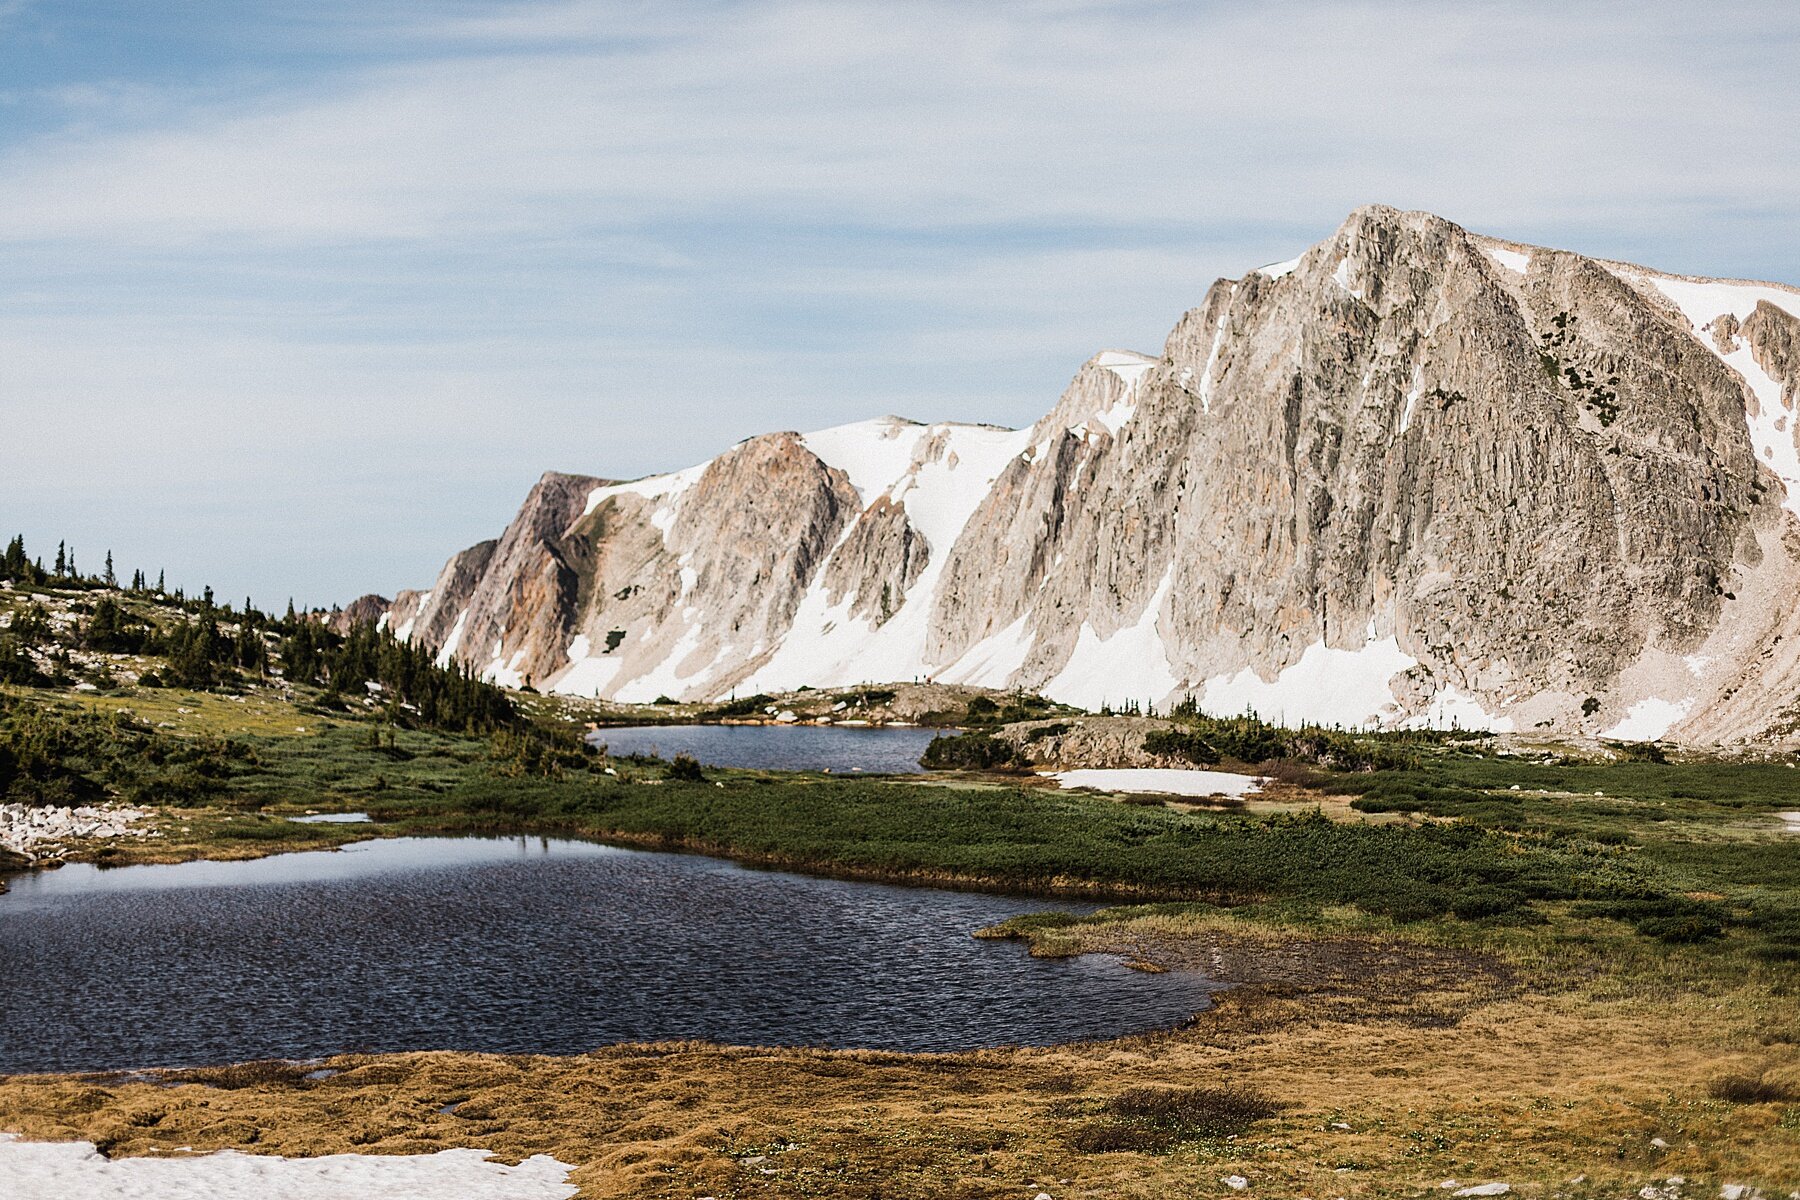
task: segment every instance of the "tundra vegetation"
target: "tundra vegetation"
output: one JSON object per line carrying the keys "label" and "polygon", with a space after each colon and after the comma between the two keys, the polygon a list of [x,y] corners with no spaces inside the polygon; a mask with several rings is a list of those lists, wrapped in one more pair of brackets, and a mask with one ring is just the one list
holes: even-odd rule
{"label": "tundra vegetation", "polygon": [[[340,633],[301,613],[275,618],[141,586],[60,575],[24,559],[0,592],[0,663],[17,663],[0,688],[0,800],[34,805],[126,801],[152,808],[156,837],[76,844],[51,853],[105,863],[251,856],[377,836],[533,832],[728,855],[743,861],[834,875],[1090,897],[1107,905],[1090,915],[1042,914],[979,932],[1051,956],[1103,953],[1145,970],[1199,968],[1236,985],[1186,1027],[1098,1044],[931,1055],[675,1044],[610,1047],[571,1057],[414,1053],[94,1076],[0,1078],[0,1131],[93,1141],[114,1156],[234,1147],[258,1154],[413,1153],[476,1145],[511,1160],[544,1151],[579,1167],[573,1178],[590,1197],[1135,1197],[1257,1195],[1412,1196],[1503,1180],[1523,1196],[1624,1197],[1679,1176],[1694,1197],[1737,1183],[1780,1196],[1800,1187],[1800,844],[1777,813],[1800,811],[1800,771],[1787,753],[1730,761],[1654,747],[1519,746],[1481,737],[1276,729],[1253,719],[1178,710],[1161,750],[1200,764],[1251,767],[1274,781],[1234,810],[1060,792],[961,749],[948,776],[864,779],[723,769],[600,755],[556,698],[506,693],[436,664],[369,626]],[[999,695],[953,722],[974,731],[944,745],[984,746],[999,725],[1057,712]],[[368,811],[368,825],[293,824],[301,811]]]}

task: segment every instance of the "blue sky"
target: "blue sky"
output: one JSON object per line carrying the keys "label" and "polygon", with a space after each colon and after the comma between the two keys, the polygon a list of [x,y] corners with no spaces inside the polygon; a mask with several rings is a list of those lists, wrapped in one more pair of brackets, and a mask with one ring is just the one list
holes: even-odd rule
{"label": "blue sky", "polygon": [[451,551],[501,530],[536,475],[549,468],[625,478],[692,463],[758,431],[827,425],[882,414],[1023,424],[1045,411],[1081,360],[1103,346],[1151,350],[1214,279],[1292,255],[1368,201],[1430,209],[1482,231],[1690,272],[1800,281],[1800,7],[1741,3],[1159,3],[1062,0],[987,3],[383,2],[0,0],[0,463],[0,535],[21,529],[36,550],[67,536],[95,566],[102,555],[275,605],[426,585]]}

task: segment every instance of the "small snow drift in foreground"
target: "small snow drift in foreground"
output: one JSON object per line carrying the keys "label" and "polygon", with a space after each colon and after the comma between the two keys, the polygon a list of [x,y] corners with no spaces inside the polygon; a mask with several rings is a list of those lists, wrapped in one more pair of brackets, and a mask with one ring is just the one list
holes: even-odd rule
{"label": "small snow drift in foreground", "polygon": [[1198,796],[1226,795],[1236,797],[1259,791],[1261,779],[1237,773],[1203,770],[1130,768],[1126,769],[1081,769],[1051,773],[1061,788],[1089,788],[1110,791]]}
{"label": "small snow drift in foreground", "polygon": [[578,1189],[565,1179],[572,1167],[540,1154],[512,1167],[487,1161],[490,1151],[452,1149],[429,1155],[389,1156],[348,1154],[294,1159],[226,1151],[189,1157],[106,1159],[88,1142],[40,1143],[18,1141],[16,1135],[0,1134],[0,1177],[8,1181],[7,1200],[166,1200],[194,1196],[267,1200],[568,1200]]}
{"label": "small snow drift in foreground", "polygon": [[1783,823],[1784,832],[1800,834],[1800,811],[1790,811],[1774,813]]}
{"label": "small snow drift in foreground", "polygon": [[344,813],[321,813],[287,818],[290,822],[308,824],[361,823],[371,822],[372,818],[367,812],[346,812]]}

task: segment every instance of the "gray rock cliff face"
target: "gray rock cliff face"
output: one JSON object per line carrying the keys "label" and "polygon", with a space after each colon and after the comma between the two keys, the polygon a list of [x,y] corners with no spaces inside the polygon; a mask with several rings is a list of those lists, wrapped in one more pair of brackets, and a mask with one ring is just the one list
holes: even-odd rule
{"label": "gray rock cliff face", "polygon": [[429,593],[401,593],[385,616],[392,628],[502,681],[635,700],[911,678],[1033,688],[1088,706],[1196,695],[1206,709],[1355,724],[1437,723],[1716,740],[1788,735],[1800,717],[1800,605],[1800,291],[1775,285],[1693,279],[1475,235],[1437,216],[1369,207],[1294,261],[1215,283],[1154,356],[1106,351],[1081,368],[1054,409],[1028,431],[881,420],[814,433],[757,437],[696,468],[629,484],[547,475],[504,536],[453,558]]}

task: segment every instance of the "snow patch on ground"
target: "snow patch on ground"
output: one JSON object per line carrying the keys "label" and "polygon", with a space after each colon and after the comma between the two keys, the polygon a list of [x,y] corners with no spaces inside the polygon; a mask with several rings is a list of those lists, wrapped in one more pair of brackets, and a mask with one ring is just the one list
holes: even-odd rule
{"label": "snow patch on ground", "polygon": [[512,1167],[489,1161],[492,1152],[466,1148],[425,1155],[337,1155],[294,1159],[229,1151],[182,1157],[134,1157],[108,1160],[89,1142],[26,1143],[9,1134],[0,1134],[0,1178],[7,1180],[6,1200],[178,1200],[189,1197],[237,1198],[265,1200],[570,1200],[578,1189],[566,1179],[572,1167],[540,1153]]}
{"label": "snow patch on ground", "polygon": [[1784,832],[1800,834],[1800,811],[1786,811],[1773,814],[1783,822]]}
{"label": "snow patch on ground", "polygon": [[1156,624],[1173,584],[1172,563],[1135,623],[1101,638],[1089,622],[1082,622],[1075,648],[1059,674],[1041,688],[1045,697],[1095,710],[1107,703],[1121,704],[1132,699],[1157,703],[1178,691],[1181,683],[1172,670]]}
{"label": "snow patch on ground", "polygon": [[1650,697],[1633,704],[1623,720],[1601,734],[1602,738],[1625,741],[1653,741],[1662,737],[1689,712],[1694,702],[1689,698],[1676,702]]}
{"label": "snow patch on ground", "polygon": [[1261,779],[1236,773],[1194,769],[1082,769],[1051,773],[1061,788],[1089,788],[1108,791],[1196,796],[1224,795],[1238,797],[1259,791]]}
{"label": "snow patch on ground", "polygon": [[1290,725],[1309,723],[1355,725],[1377,724],[1394,716],[1398,706],[1388,681],[1418,662],[1399,649],[1396,638],[1391,636],[1352,650],[1329,648],[1322,641],[1311,645],[1272,681],[1266,681],[1248,667],[1231,676],[1217,676],[1206,682],[1200,704],[1210,713],[1232,714],[1252,710],[1265,720]]}
{"label": "snow patch on ground", "polygon": [[1304,255],[1303,254],[1292,259],[1255,268],[1255,272],[1272,279],[1283,277],[1296,269]]}

